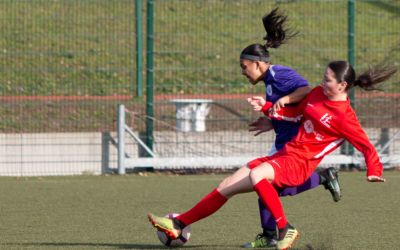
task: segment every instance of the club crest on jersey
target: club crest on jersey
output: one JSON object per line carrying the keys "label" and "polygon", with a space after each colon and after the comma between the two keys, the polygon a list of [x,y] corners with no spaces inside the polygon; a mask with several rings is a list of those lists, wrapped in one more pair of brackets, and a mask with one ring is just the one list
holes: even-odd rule
{"label": "club crest on jersey", "polygon": [[307,133],[312,133],[314,131],[314,127],[311,121],[309,120],[308,120],[304,122],[304,128],[306,132]]}
{"label": "club crest on jersey", "polygon": [[268,96],[271,96],[272,94],[272,89],[271,85],[267,85],[266,90]]}
{"label": "club crest on jersey", "polygon": [[330,122],[332,118],[332,116],[331,116],[327,113],[326,113],[320,118],[320,122],[324,125],[329,128],[331,128]]}

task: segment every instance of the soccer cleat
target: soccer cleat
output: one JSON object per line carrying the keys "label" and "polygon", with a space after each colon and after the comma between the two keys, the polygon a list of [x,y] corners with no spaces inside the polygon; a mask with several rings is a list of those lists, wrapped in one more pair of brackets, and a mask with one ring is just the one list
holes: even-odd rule
{"label": "soccer cleat", "polygon": [[278,240],[276,244],[276,249],[281,250],[286,250],[292,247],[293,243],[299,235],[298,231],[293,227],[289,224],[287,224],[287,226],[283,229],[279,230],[279,236]]}
{"label": "soccer cleat", "polygon": [[181,236],[182,231],[179,227],[175,225],[172,219],[164,217],[159,217],[152,214],[148,214],[148,218],[152,225],[159,230],[163,232],[173,240],[179,238],[180,234]]}
{"label": "soccer cleat", "polygon": [[321,178],[321,184],[323,184],[325,188],[329,190],[331,194],[334,201],[337,202],[341,199],[341,190],[338,179],[338,171],[333,167],[331,167],[324,170],[319,173]]}
{"label": "soccer cleat", "polygon": [[255,241],[246,243],[241,247],[246,248],[271,248],[276,246],[276,232],[271,230],[272,234],[267,234],[261,233],[256,236]]}

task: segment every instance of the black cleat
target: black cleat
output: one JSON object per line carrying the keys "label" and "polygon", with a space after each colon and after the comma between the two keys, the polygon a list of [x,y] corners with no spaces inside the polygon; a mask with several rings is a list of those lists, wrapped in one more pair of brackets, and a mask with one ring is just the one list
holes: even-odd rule
{"label": "black cleat", "polygon": [[330,167],[320,172],[319,173],[321,179],[321,183],[325,188],[329,190],[331,194],[334,201],[337,202],[341,199],[341,190],[338,179],[338,172],[334,167]]}

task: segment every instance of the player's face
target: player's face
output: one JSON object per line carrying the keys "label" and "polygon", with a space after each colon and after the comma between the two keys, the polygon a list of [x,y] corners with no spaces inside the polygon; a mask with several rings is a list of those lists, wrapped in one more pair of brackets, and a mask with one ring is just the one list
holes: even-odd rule
{"label": "player's face", "polygon": [[259,81],[263,73],[261,71],[258,62],[245,59],[241,59],[240,62],[240,66],[242,70],[242,75],[246,76],[249,82],[254,85]]}
{"label": "player's face", "polygon": [[337,96],[341,95],[346,92],[345,89],[346,86],[345,83],[340,83],[336,80],[334,72],[328,67],[325,72],[324,77],[320,85],[323,89],[324,90],[324,94],[330,99],[336,99]]}

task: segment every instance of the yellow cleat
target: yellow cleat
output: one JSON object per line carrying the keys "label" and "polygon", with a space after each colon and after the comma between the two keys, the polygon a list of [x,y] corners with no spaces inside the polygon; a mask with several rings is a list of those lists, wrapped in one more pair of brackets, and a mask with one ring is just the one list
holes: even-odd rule
{"label": "yellow cleat", "polygon": [[289,224],[287,224],[287,226],[283,229],[279,231],[279,238],[276,245],[276,249],[281,250],[286,250],[292,247],[293,243],[299,236],[299,234],[297,230]]}
{"label": "yellow cleat", "polygon": [[148,218],[152,225],[160,231],[164,232],[168,236],[173,239],[173,240],[178,238],[181,234],[181,230],[179,227],[175,226],[173,220],[165,217],[159,217],[152,214],[148,214]]}

